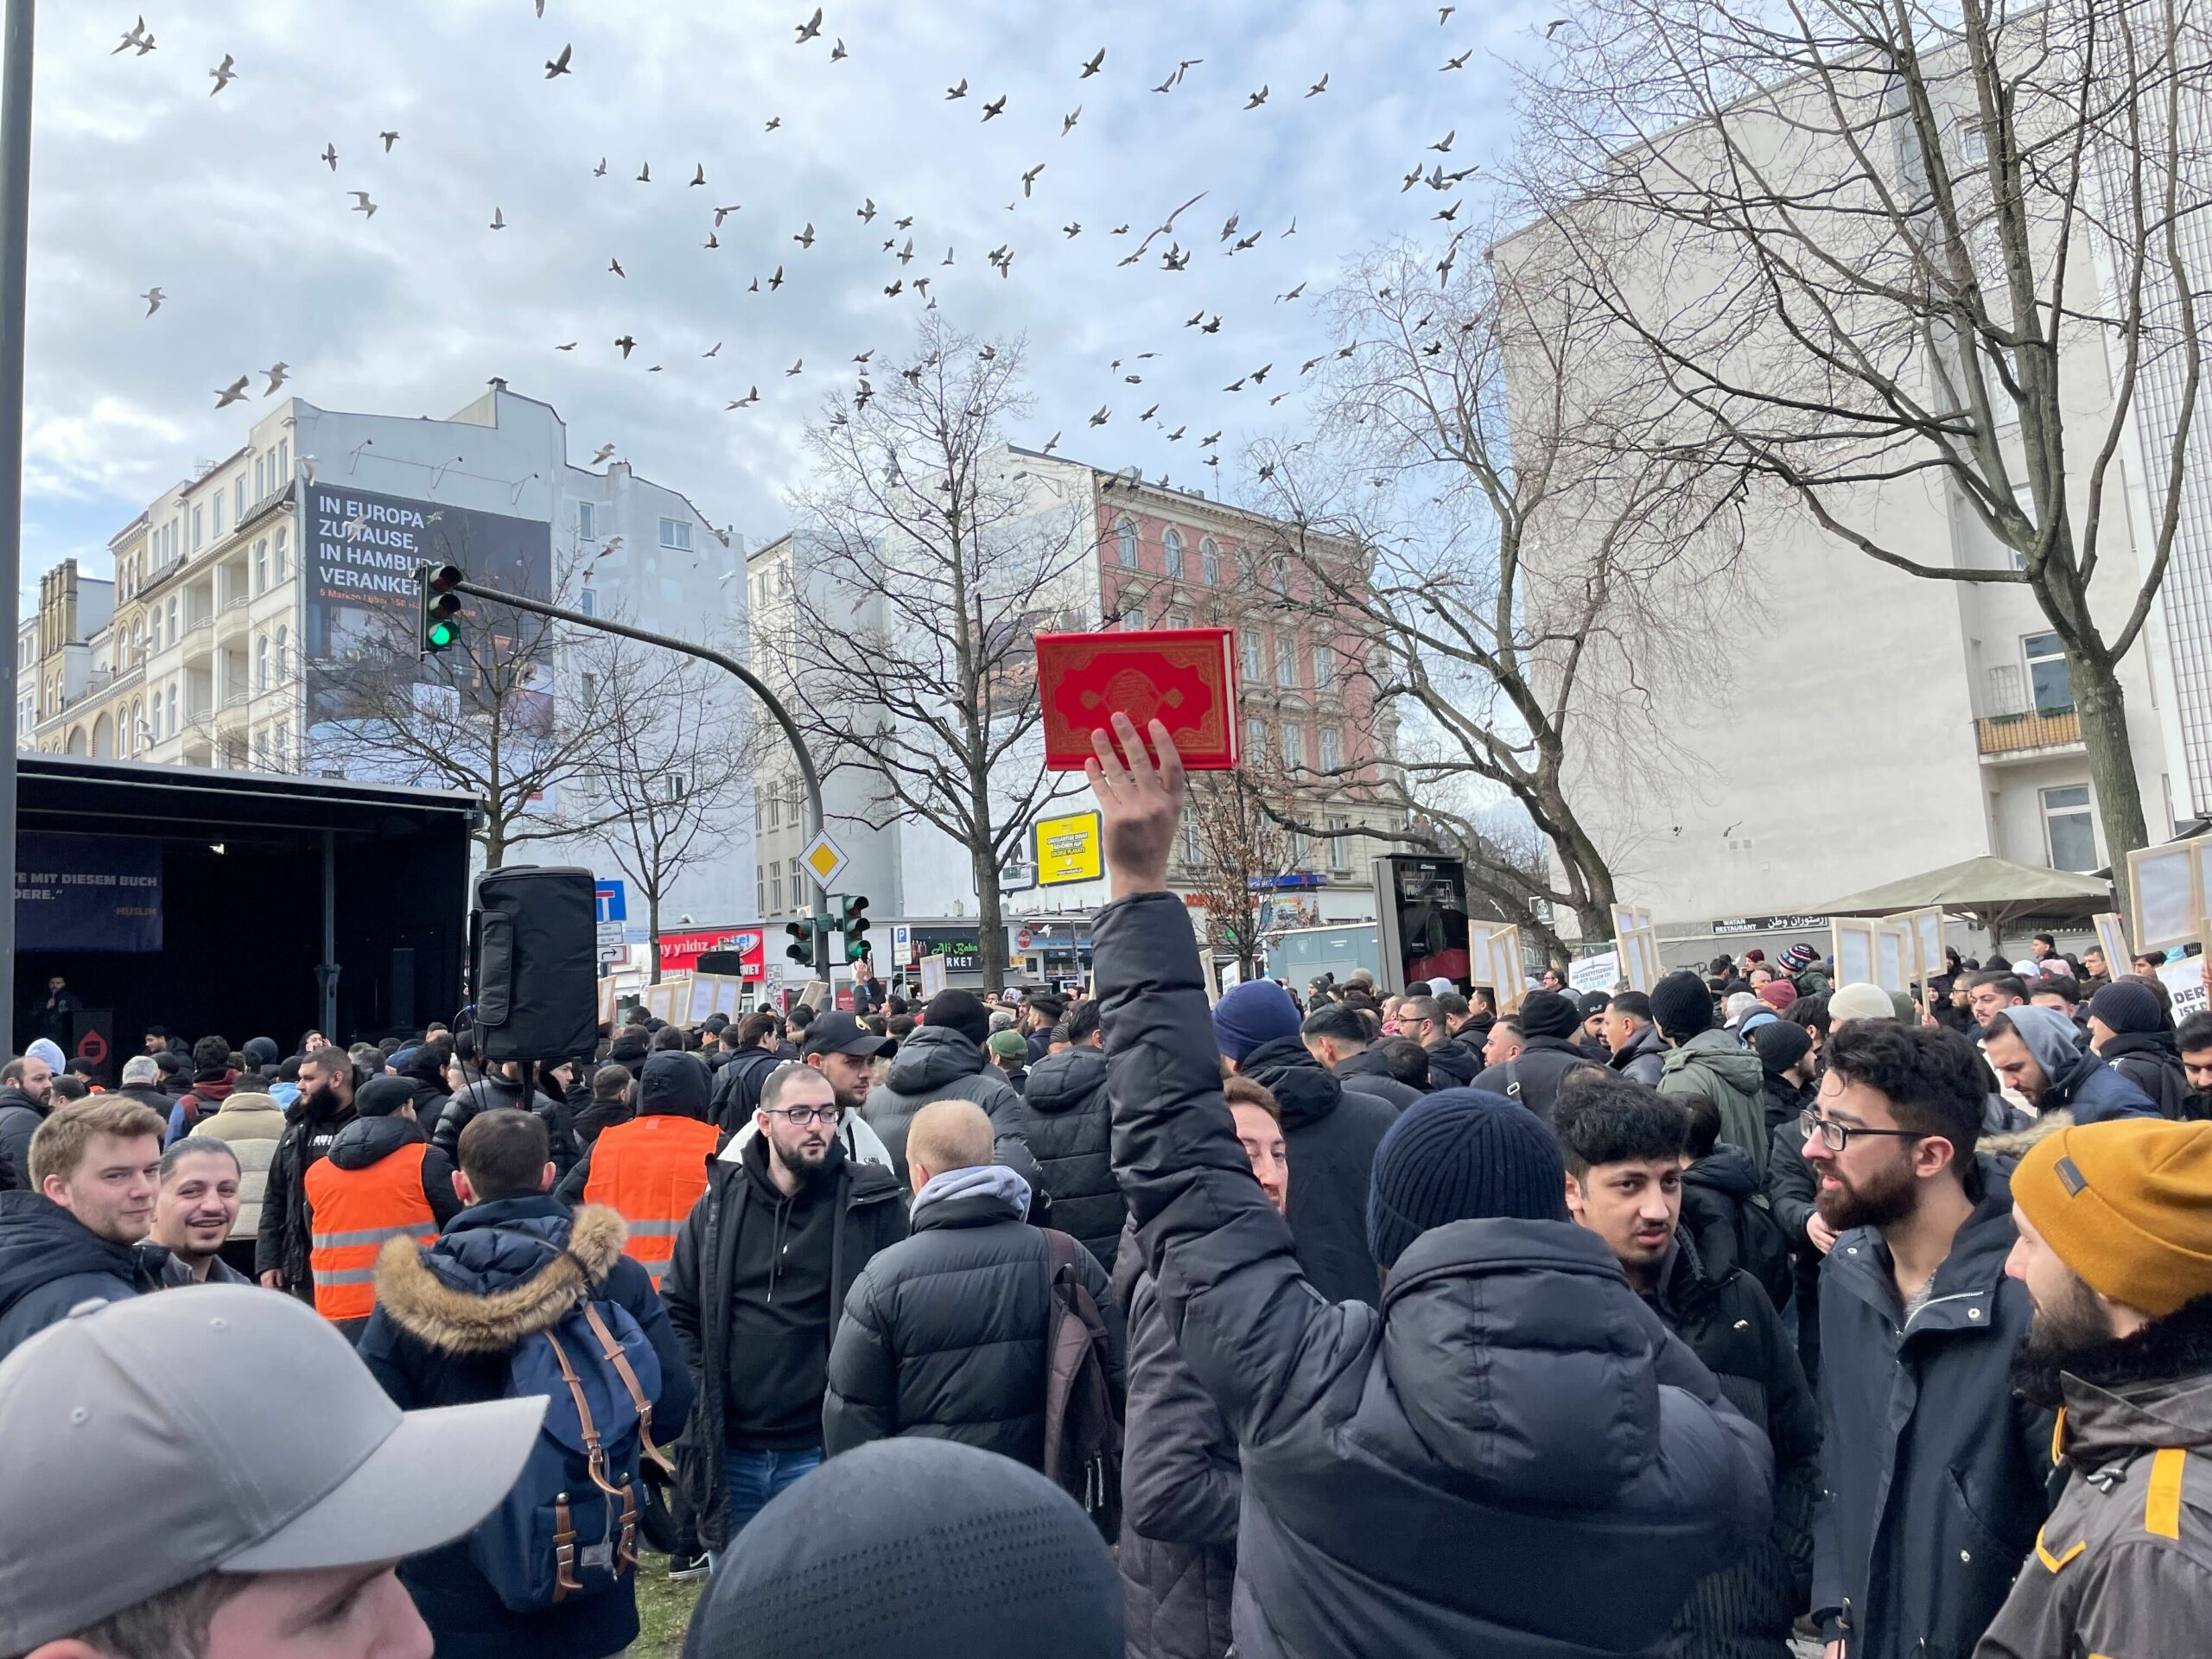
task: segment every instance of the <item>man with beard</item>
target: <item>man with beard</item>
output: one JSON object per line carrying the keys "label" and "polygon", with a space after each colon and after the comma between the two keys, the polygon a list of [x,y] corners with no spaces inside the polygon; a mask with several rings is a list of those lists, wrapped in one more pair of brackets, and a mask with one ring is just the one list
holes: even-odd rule
{"label": "man with beard", "polygon": [[1833,1030],[1815,1106],[1803,1116],[1803,1154],[1816,1170],[1818,1214],[1836,1236],[1825,1261],[1820,1306],[1825,1497],[1815,1516],[1813,1611],[1833,1659],[1907,1659],[1968,1653],[1997,1611],[2046,1511],[2050,1415],[2012,1395],[2012,1365],[2030,1320],[2028,1294],[2004,1271],[2016,1240],[2010,1189],[2000,1165],[1975,1151],[1985,1106],[1980,1070],[1971,1046],[1955,1032],[1858,1019]]}
{"label": "man with beard", "polygon": [[827,1363],[834,1326],[852,1283],[874,1254],[908,1234],[900,1180],[888,1170],[849,1158],[838,1131],[843,1112],[829,1075],[796,1062],[772,1070],[763,1081],[754,1118],[759,1132],[735,1160],[719,1158],[709,1172],[708,1186],[681,1230],[660,1289],[694,1376],[696,1404],[677,1452],[680,1475],[696,1510],[700,1542],[709,1551],[721,1551],[769,1500],[821,1463]]}
{"label": "man with beard", "polygon": [[251,1285],[252,1281],[222,1260],[220,1253],[241,1211],[241,1166],[238,1154],[228,1141],[196,1135],[171,1143],[162,1155],[151,1229],[142,1249],[148,1247],[166,1287],[211,1283]]}
{"label": "man with beard", "polygon": [[311,1243],[305,1182],[308,1170],[327,1154],[340,1131],[354,1119],[355,1068],[346,1052],[327,1044],[305,1054],[299,1067],[298,1095],[285,1112],[287,1125],[268,1167],[257,1242],[255,1268],[260,1283],[312,1302]]}
{"label": "man with beard", "polygon": [[2012,1179],[2018,1237],[2005,1270],[2027,1289],[2034,1319],[2017,1377],[2027,1398],[2061,1411],[2055,1452],[2073,1474],[2002,1611],[1976,1651],[1977,1659],[2072,1659],[2072,1656],[2212,1653],[2212,1125],[2126,1120],[2063,1128],[2030,1149]]}

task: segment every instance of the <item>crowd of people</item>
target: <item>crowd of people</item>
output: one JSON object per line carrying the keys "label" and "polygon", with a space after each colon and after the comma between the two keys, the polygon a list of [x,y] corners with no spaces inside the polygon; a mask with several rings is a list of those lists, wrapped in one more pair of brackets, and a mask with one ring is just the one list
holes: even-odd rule
{"label": "crowd of people", "polygon": [[1808,1634],[1834,1659],[2167,1659],[2212,1650],[2212,1017],[2175,1022],[2156,974],[2101,975],[2102,963],[1954,963],[1912,997],[1831,980],[1809,946],[1669,974],[1649,990],[1575,997],[1555,969],[1501,1010],[1484,988],[1249,981],[1210,1001],[1191,925],[1164,880],[1182,800],[1171,743],[1124,728],[1093,768],[1113,899],[1095,922],[1094,996],[938,995],[925,1004],[759,1012],[688,1031],[634,1015],[586,1056],[507,1060],[445,1026],[354,1047],[149,1033],[111,1091],[34,1046],[0,1075],[0,1427],[15,1501],[0,1508],[0,1656],[87,1659],[425,1654],[603,1659],[637,1640],[639,1571],[704,1580],[688,1653],[1288,1659],[1334,1655],[1783,1659]]}

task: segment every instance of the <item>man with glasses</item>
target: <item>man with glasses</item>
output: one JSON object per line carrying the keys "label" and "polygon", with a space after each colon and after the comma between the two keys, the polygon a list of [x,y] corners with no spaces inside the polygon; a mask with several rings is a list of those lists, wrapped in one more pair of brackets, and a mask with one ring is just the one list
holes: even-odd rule
{"label": "man with glasses", "polygon": [[1825,1261],[1820,1301],[1824,1497],[1816,1516],[1813,1611],[1833,1659],[1893,1659],[1969,1653],[2002,1604],[2046,1513],[2050,1418],[2013,1395],[2012,1370],[2031,1317],[2028,1295],[2004,1270],[2017,1236],[2007,1175],[1993,1158],[1975,1153],[1985,1108],[1983,1081],[1972,1045],[1955,1032],[1857,1019],[1831,1031],[1815,1103],[1802,1116],[1803,1154],[1816,1172],[1818,1216],[1836,1236]]}
{"label": "man with glasses", "polygon": [[849,1158],[839,1128],[843,1114],[832,1080],[818,1069],[794,1062],[775,1068],[763,1081],[753,1121],[759,1129],[734,1161],[718,1158],[709,1169],[707,1188],[681,1231],[660,1289],[690,1364],[696,1391],[691,1420],[677,1452],[679,1471],[696,1508],[700,1541],[710,1551],[721,1551],[767,1502],[821,1462],[827,1360],[836,1323],[852,1282],[876,1253],[908,1235],[901,1183],[889,1170]]}

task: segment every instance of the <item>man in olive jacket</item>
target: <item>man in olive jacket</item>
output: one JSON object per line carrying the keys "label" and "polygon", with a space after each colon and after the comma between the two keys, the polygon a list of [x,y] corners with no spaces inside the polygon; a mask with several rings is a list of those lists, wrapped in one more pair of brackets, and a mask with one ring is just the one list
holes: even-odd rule
{"label": "man in olive jacket", "polygon": [[2013,1175],[2012,1191],[2020,1233],[2006,1271],[2024,1285],[2034,1308],[2028,1346],[2017,1376],[2031,1401],[2062,1410],[2055,1447],[2070,1478],[1975,1659],[2076,1659],[2077,1656],[2212,1654],[2212,1124],[2133,1119],[2063,1128],[2029,1150]]}
{"label": "man in olive jacket", "polygon": [[[1389,1276],[1381,1307],[1323,1302],[1300,1274],[1287,1224],[1259,1190],[1222,1097],[1197,946],[1185,908],[1165,887],[1184,791],[1180,763],[1165,725],[1151,723],[1156,768],[1125,715],[1115,716],[1118,754],[1099,735],[1094,779],[1114,899],[1096,922],[1095,979],[1103,1006],[1116,1158],[1143,1255],[1185,1361],[1221,1409],[1242,1448],[1244,1491],[1232,1627],[1240,1658],[1576,1659],[1644,1653],[1661,1640],[1692,1584],[1764,1533],[1771,1476],[1765,1437],[1722,1402],[1717,1382],[1630,1291],[1605,1244],[1566,1221],[1558,1143],[1533,1116],[1500,1096],[1447,1090],[1401,1116],[1379,1150],[1369,1224]],[[1561,1563],[1603,1564],[1605,1593],[1561,1593]]]}

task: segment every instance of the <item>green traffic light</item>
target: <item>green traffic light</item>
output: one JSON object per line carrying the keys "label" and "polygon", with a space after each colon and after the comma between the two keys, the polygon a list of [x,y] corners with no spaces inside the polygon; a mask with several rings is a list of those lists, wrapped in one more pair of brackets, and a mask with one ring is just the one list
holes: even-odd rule
{"label": "green traffic light", "polygon": [[434,649],[442,649],[453,644],[457,637],[455,630],[449,625],[443,622],[433,623],[429,632],[429,640]]}

